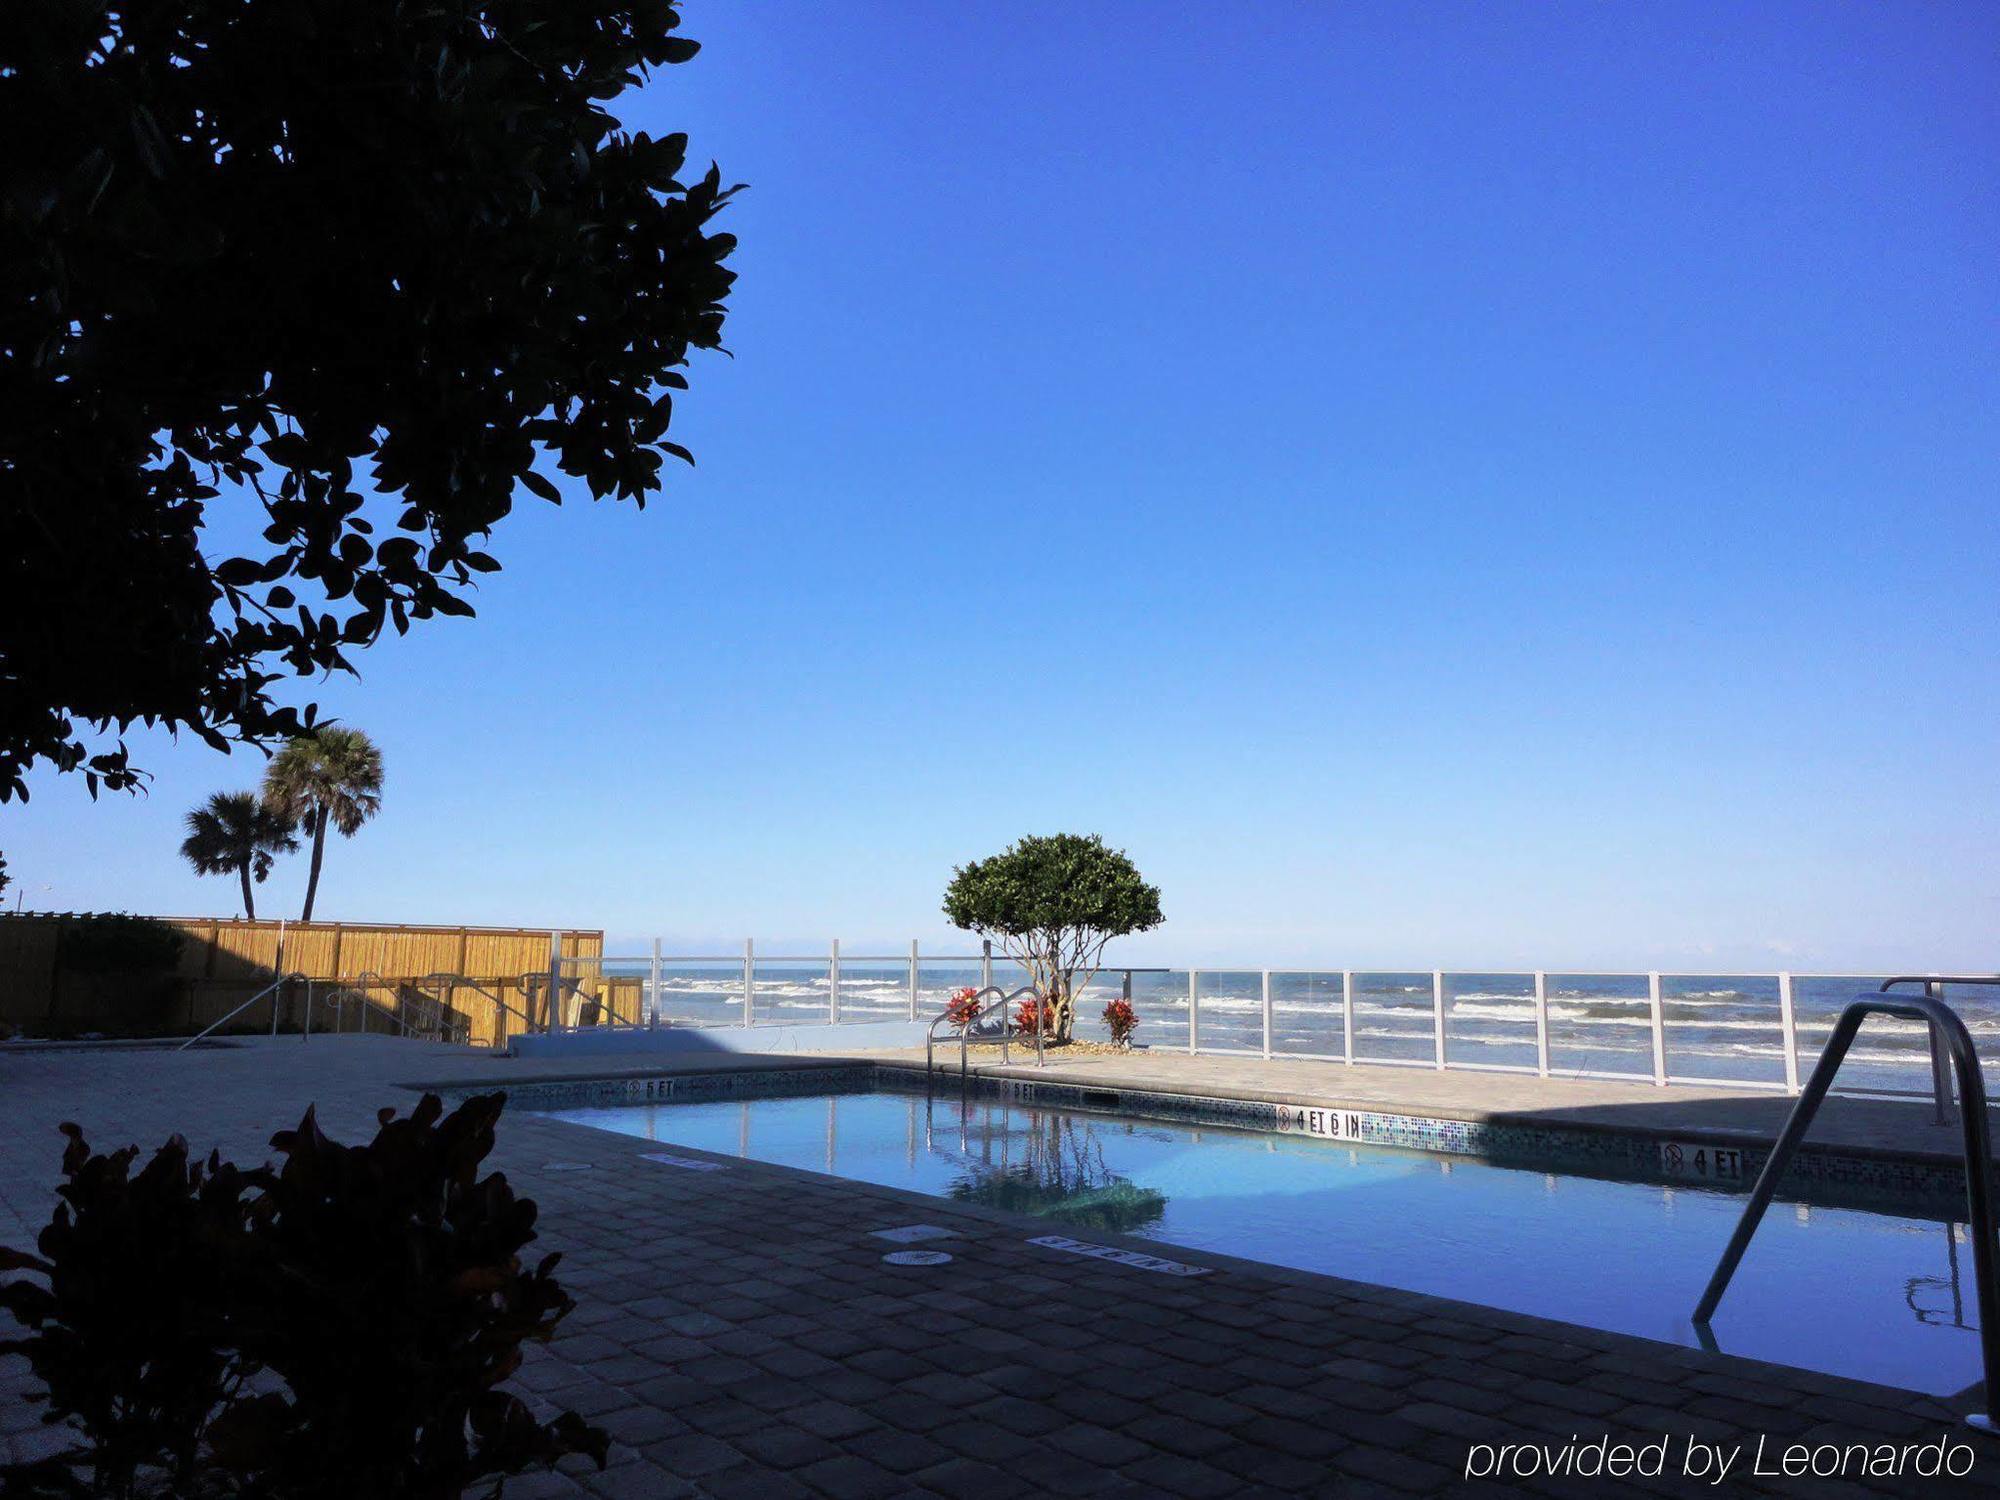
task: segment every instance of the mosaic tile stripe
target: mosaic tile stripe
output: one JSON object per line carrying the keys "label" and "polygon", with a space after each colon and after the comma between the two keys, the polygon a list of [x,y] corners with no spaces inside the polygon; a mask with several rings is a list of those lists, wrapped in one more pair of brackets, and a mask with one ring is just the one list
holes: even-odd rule
{"label": "mosaic tile stripe", "polygon": [[[505,1086],[510,1106],[530,1111],[719,1098],[750,1098],[869,1090],[874,1087],[877,1071],[872,1063],[821,1068],[797,1068],[545,1081]],[[457,1098],[488,1091],[490,1086],[468,1085],[436,1090],[446,1097]]]}

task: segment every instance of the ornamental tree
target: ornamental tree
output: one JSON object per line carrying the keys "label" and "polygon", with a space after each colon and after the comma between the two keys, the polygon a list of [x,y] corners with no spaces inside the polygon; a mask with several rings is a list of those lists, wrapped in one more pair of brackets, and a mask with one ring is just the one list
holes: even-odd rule
{"label": "ornamental tree", "polygon": [[1024,837],[1001,853],[957,868],[944,897],[943,912],[955,926],[993,940],[1024,969],[1051,1011],[1051,1028],[1058,1041],[1072,1038],[1075,994],[1090,983],[1110,939],[1155,928],[1163,922],[1158,888],[1146,883],[1126,853],[1107,847],[1100,836],[1058,835]]}
{"label": "ornamental tree", "polygon": [[[140,7],[83,0],[22,0],[1,30],[0,234],[0,680],[0,803],[22,794],[32,765],[82,772],[92,793],[139,782],[121,737],[134,722],[189,731],[218,748],[290,738],[315,719],[273,697],[282,678],[348,668],[348,652],[433,615],[471,615],[470,586],[500,566],[485,545],[521,490],[559,504],[558,471],[591,497],[644,502],[669,459],[692,460],[667,432],[690,350],[719,348],[733,237],[708,228],[731,195],[714,167],[686,174],[687,137],[626,132],[608,105],[654,70],[692,58],[673,0],[499,0],[339,5],[307,0],[160,0]],[[211,511],[233,517],[225,537],[210,527]]]}

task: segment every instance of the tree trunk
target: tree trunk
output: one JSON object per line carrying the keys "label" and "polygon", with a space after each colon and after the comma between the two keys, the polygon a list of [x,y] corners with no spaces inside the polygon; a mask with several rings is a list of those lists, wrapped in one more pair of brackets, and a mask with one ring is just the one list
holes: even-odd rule
{"label": "tree trunk", "polygon": [[239,865],[238,870],[242,896],[247,920],[255,921],[254,902],[249,862]]}
{"label": "tree trunk", "polygon": [[308,883],[305,895],[301,921],[308,922],[312,919],[318,881],[320,876],[328,814],[326,808],[319,808],[312,817],[312,847]]}

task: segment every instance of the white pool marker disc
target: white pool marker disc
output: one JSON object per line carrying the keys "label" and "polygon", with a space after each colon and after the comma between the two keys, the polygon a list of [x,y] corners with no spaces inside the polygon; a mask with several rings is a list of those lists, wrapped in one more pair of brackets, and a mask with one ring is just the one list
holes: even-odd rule
{"label": "white pool marker disc", "polygon": [[645,1153],[640,1159],[659,1164],[694,1171],[710,1172],[727,1170],[726,1164],[684,1157],[666,1153]]}
{"label": "white pool marker disc", "polygon": [[900,1265],[922,1266],[935,1265],[951,1262],[954,1258],[950,1253],[939,1251],[908,1250],[887,1253],[882,1258],[885,1263]]}
{"label": "white pool marker disc", "polygon": [[593,1169],[593,1164],[585,1162],[571,1162],[559,1161],[546,1163],[543,1170],[553,1172],[567,1172],[589,1170]]}
{"label": "white pool marker disc", "polygon": [[907,1244],[936,1239],[954,1237],[957,1232],[940,1226],[925,1224],[915,1224],[906,1226],[869,1232],[871,1236],[896,1243]]}

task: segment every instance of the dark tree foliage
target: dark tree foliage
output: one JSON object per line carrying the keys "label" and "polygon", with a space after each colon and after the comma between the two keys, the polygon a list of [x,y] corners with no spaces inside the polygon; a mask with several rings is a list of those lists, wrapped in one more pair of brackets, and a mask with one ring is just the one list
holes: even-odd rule
{"label": "dark tree foliage", "polygon": [[[668,457],[690,458],[667,434],[689,350],[719,348],[732,238],[707,227],[730,196],[715,168],[684,180],[685,137],[625,133],[605,105],[655,68],[692,57],[672,0],[163,0],[139,7],[96,0],[14,0],[0,20],[0,625],[0,801],[25,793],[24,773],[40,760],[85,774],[91,792],[136,784],[121,735],[136,722],[189,730],[218,747],[297,734],[314,719],[274,699],[283,677],[345,667],[347,651],[434,615],[468,615],[475,576],[500,566],[483,548],[520,488],[557,502],[552,467],[593,495],[644,502]],[[219,556],[203,534],[218,504],[254,518],[262,541]]]}
{"label": "dark tree foliage", "polygon": [[544,1424],[503,1384],[519,1366],[524,1341],[547,1341],[574,1303],[554,1277],[555,1255],[524,1268],[519,1252],[534,1239],[535,1204],[516,1197],[501,1174],[480,1175],[505,1096],[470,1097],[448,1116],[431,1094],[405,1119],[385,1109],[374,1141],[352,1148],[327,1139],[309,1109],[299,1127],[273,1137],[285,1165],[241,1171],[214,1156],[195,1164],[177,1136],[134,1175],[135,1148],[93,1156],[76,1125],[67,1125],[60,1204],[32,1255],[0,1247],[0,1269],[31,1273],[0,1285],[0,1302],[28,1332],[0,1349],[24,1354],[46,1386],[45,1422],[70,1424],[85,1441],[38,1463],[0,1471],[0,1493],[11,1495],[258,1495],[273,1500],[341,1500],[374,1495],[456,1500],[469,1485],[580,1453],[604,1462],[608,1436],[569,1411]]}

